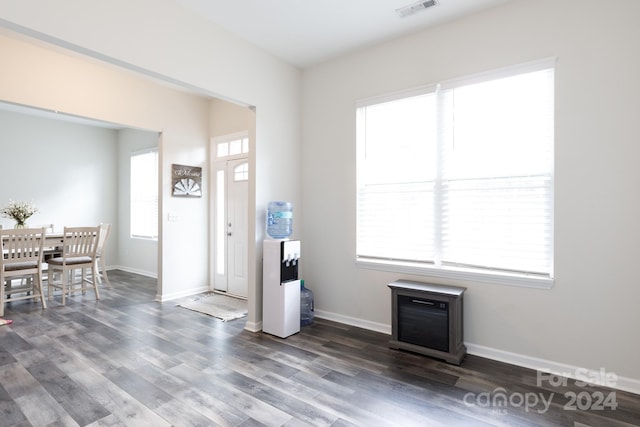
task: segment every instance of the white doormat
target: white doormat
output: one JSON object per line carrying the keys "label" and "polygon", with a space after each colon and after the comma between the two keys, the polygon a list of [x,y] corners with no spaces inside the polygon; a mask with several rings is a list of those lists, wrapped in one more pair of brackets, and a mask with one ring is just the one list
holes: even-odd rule
{"label": "white doormat", "polygon": [[218,318],[225,322],[236,319],[241,318],[246,316],[248,311],[247,306],[247,301],[245,300],[216,293],[211,292],[188,299],[176,305],[184,308]]}

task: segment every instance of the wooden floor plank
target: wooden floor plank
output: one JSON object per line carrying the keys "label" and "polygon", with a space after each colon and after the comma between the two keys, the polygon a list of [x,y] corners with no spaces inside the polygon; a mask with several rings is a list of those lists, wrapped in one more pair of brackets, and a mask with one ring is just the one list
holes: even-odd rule
{"label": "wooden floor plank", "polygon": [[[8,302],[5,315],[15,323],[0,327],[0,427],[46,426],[300,426],[363,427],[464,426],[515,426],[640,427],[640,395],[602,388],[588,388],[589,392],[616,393],[616,410],[567,410],[565,393],[577,393],[585,390],[570,384],[564,388],[537,383],[536,371],[470,355],[458,367],[437,359],[388,348],[388,335],[319,319],[288,339],[244,331],[244,318],[228,322],[175,306],[177,302],[156,303],[156,280],[134,274],[114,270],[109,273],[113,288],[102,288],[99,302],[89,293],[72,295],[63,307],[57,294],[44,311],[36,300]],[[493,398],[502,391],[507,396],[539,395],[549,399],[551,405],[528,408],[513,404],[484,404],[479,396]]]}

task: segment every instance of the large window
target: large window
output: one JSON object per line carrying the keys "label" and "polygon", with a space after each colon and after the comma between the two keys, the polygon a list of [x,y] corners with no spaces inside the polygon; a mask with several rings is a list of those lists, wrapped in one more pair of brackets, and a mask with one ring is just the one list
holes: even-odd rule
{"label": "large window", "polygon": [[130,184],[130,229],[131,237],[157,239],[158,235],[158,151],[154,149],[131,154]]}
{"label": "large window", "polygon": [[549,60],[442,83],[409,92],[362,102],[357,107],[357,257],[362,265],[448,277],[468,276],[473,279],[499,281],[503,280],[526,285],[550,286],[553,276],[553,204],[554,76],[553,61]]}

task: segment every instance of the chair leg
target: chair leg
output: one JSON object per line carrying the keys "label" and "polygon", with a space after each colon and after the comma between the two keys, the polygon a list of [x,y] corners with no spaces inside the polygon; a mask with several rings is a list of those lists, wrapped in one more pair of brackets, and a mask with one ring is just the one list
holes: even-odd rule
{"label": "chair leg", "polygon": [[48,276],[47,283],[48,281],[47,286],[48,299],[50,300],[52,297],[52,290],[53,286],[52,285],[54,277],[54,275],[53,268],[49,267],[47,274]]}
{"label": "chair leg", "polygon": [[62,301],[62,305],[65,306],[66,304],[66,296],[67,288],[69,280],[69,272],[63,269],[61,273],[61,281]]}
{"label": "chair leg", "polygon": [[5,301],[5,281],[4,277],[0,274],[0,317],[4,317]]}
{"label": "chair leg", "polygon": [[[78,272],[76,268],[73,268],[69,270],[68,269],[69,296],[74,295],[76,291],[75,287],[76,288],[75,284],[77,284],[77,280],[76,282]],[[81,280],[83,271],[82,270],[80,271],[81,275]],[[84,290],[82,290],[82,294],[86,294]]]}
{"label": "chair leg", "polygon": [[46,300],[44,296],[43,290],[43,286],[42,273],[41,271],[36,274],[36,277],[35,283],[33,286],[33,296],[35,297],[39,295],[42,304],[42,308],[45,309],[46,307]]}
{"label": "chair leg", "polygon": [[93,262],[92,269],[92,283],[96,298],[96,301],[100,299],[99,293],[98,286],[96,279],[98,272],[96,268],[96,264],[94,263]]}
{"label": "chair leg", "polygon": [[102,284],[102,276],[100,267],[98,263],[99,263],[98,259],[96,259],[95,264],[96,264],[95,268],[97,272],[97,274],[96,279],[97,283]]}
{"label": "chair leg", "polygon": [[80,281],[82,295],[85,295],[86,293],[86,288],[85,283],[89,283],[88,282],[86,275],[86,268],[83,267],[81,270],[81,274]]}
{"label": "chair leg", "polygon": [[104,275],[104,278],[107,285],[107,287],[111,288],[111,284],[108,277],[105,264],[104,259],[103,257],[100,257],[100,269],[98,273],[99,276]]}

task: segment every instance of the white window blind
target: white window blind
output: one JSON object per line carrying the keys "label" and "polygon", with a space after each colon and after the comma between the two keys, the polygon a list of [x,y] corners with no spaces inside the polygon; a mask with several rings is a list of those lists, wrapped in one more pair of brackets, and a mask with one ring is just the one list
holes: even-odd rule
{"label": "white window blind", "polygon": [[357,109],[358,162],[357,167],[357,256],[359,260],[393,263],[408,263],[443,269],[452,268],[486,272],[503,272],[552,278],[553,270],[553,180],[554,72],[552,60],[540,62],[442,83],[436,86],[361,104]]}
{"label": "white window blind", "polygon": [[131,237],[157,239],[158,235],[158,154],[157,150],[132,153],[130,167],[130,229]]}
{"label": "white window blind", "polygon": [[434,237],[433,220],[434,215],[433,196],[436,173],[436,163],[434,157],[436,138],[435,122],[424,119],[427,114],[435,115],[436,98],[433,92],[373,105],[359,109],[359,136],[362,140],[358,173],[359,178],[358,197],[358,255],[364,257],[405,260],[424,262],[434,260]]}

